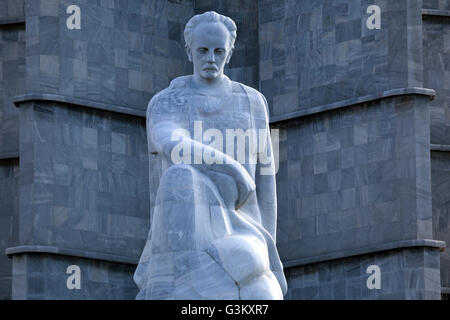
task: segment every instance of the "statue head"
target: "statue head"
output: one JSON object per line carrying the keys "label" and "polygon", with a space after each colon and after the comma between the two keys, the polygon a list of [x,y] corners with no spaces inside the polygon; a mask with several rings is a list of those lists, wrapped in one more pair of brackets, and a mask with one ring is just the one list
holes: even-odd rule
{"label": "statue head", "polygon": [[234,47],[234,43],[237,35],[236,31],[237,29],[233,20],[215,12],[211,11],[202,14],[193,16],[186,25],[184,35],[186,44],[185,46],[189,61],[193,62],[194,66],[194,74],[206,80],[212,80],[222,75],[224,67],[230,61]]}

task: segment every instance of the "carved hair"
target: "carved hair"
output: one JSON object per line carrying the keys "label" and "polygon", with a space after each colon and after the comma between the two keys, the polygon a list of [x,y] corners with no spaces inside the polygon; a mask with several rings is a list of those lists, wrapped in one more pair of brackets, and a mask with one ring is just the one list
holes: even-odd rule
{"label": "carved hair", "polygon": [[215,22],[219,22],[223,24],[229,32],[230,36],[231,48],[234,49],[234,45],[237,35],[237,29],[236,25],[234,21],[228,17],[219,14],[213,11],[209,11],[202,14],[196,15],[191,18],[187,23],[185,27],[184,34],[185,42],[187,47],[191,47],[193,30],[195,29],[195,27],[202,23]]}

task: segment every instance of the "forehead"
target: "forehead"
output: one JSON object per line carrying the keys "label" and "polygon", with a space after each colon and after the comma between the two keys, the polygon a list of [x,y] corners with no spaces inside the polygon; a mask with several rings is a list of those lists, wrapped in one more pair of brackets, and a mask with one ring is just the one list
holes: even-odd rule
{"label": "forehead", "polygon": [[211,47],[209,46],[220,47],[225,47],[228,43],[230,35],[227,29],[222,23],[218,22],[204,22],[196,26],[193,32],[193,42],[194,46],[204,46]]}

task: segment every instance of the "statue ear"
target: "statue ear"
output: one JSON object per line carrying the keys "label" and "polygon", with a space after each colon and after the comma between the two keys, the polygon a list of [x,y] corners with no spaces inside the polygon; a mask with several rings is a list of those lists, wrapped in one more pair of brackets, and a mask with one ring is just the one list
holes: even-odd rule
{"label": "statue ear", "polygon": [[229,53],[227,58],[226,63],[227,65],[230,61],[233,53],[234,48],[232,48]]}
{"label": "statue ear", "polygon": [[193,61],[192,56],[191,48],[187,45],[186,44],[185,49],[186,53],[188,57],[188,59],[191,63]]}

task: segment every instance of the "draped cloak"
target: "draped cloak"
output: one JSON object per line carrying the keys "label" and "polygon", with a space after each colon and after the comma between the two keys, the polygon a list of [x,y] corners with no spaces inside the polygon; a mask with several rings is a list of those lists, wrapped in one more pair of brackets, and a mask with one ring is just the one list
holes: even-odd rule
{"label": "draped cloak", "polygon": [[[192,76],[185,76],[173,80],[169,87],[151,98],[147,111],[147,131],[150,165],[150,173],[151,225],[147,241],[133,278],[140,290],[137,299],[239,299],[241,295],[239,285],[227,269],[230,264],[230,252],[222,252],[221,241],[228,241],[231,245],[225,245],[225,251],[232,247],[235,240],[249,243],[248,251],[243,257],[241,252],[231,253],[235,258],[258,262],[266,259],[268,269],[284,295],[287,289],[283,268],[275,245],[277,208],[273,150],[269,128],[267,103],[263,95],[256,90],[226,78],[231,87],[231,95],[225,100],[205,95],[190,87]],[[219,130],[226,137],[226,129],[265,129],[266,135],[258,138],[258,150],[249,150],[246,144],[246,161],[242,165],[256,184],[256,189],[239,209],[225,203],[224,193],[236,192],[233,182],[229,176],[210,170],[207,175],[189,164],[173,165],[158,145],[152,130],[159,121],[170,121],[185,129],[195,138],[194,126],[196,121],[201,121],[203,132],[211,128]],[[210,107],[221,106],[221,111],[209,113]],[[272,168],[271,174],[260,174],[263,168]],[[261,152],[266,155],[266,161],[261,162]],[[250,157],[257,159],[252,164]],[[228,253],[228,258],[220,259]],[[251,262],[245,266],[251,268]],[[224,141],[223,150],[227,147]]]}

